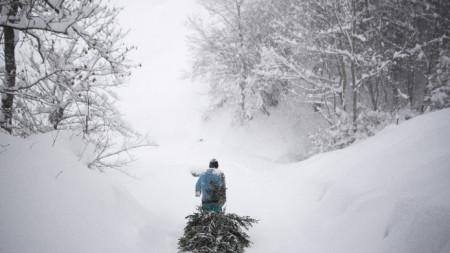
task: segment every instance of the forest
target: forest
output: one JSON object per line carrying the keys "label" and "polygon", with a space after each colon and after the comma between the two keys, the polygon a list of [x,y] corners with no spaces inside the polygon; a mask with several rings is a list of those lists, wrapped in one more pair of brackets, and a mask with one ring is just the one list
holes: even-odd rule
{"label": "forest", "polygon": [[220,1],[202,0],[202,5],[209,11],[205,17],[192,16],[187,23],[192,32],[190,38],[193,76],[209,83],[211,87],[210,94],[214,101],[210,114],[220,108],[233,108],[237,121],[243,123],[251,120],[257,114],[270,115],[273,108],[282,103],[298,100],[306,103],[328,123],[328,128],[310,136],[313,147],[311,154],[346,147],[356,140],[371,136],[387,125],[428,112],[450,107],[450,2],[443,0],[383,0],[379,1],[359,0],[290,0],[284,1],[262,0],[232,0]]}
{"label": "forest", "polygon": [[[200,4],[206,9],[207,15],[191,15],[186,23],[190,32],[189,39],[192,77],[209,83],[212,103],[207,115],[221,108],[234,110],[236,122],[243,125],[252,120],[256,114],[271,115],[271,110],[280,104],[301,101],[307,104],[329,124],[327,128],[310,135],[310,141],[313,145],[309,155],[348,146],[356,140],[371,136],[387,125],[428,112],[450,107],[450,2],[445,0],[379,0],[288,0],[284,1],[262,0],[200,0]],[[57,0],[2,0],[0,7],[1,41],[4,49],[0,56],[1,128],[8,133],[25,137],[33,134],[59,130],[77,131],[96,147],[97,159],[89,167],[108,167],[107,158],[119,154],[128,149],[148,144],[122,118],[115,104],[118,96],[117,88],[127,82],[132,70],[140,66],[130,61],[128,55],[135,47],[122,43],[126,34],[118,24],[117,16],[122,9],[113,7],[101,0],[61,1]],[[120,167],[126,164],[124,160],[116,165]]]}

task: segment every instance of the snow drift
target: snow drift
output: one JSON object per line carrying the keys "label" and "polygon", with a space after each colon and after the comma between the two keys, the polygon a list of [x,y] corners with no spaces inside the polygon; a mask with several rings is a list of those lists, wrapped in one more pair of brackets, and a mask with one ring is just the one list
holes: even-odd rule
{"label": "snow drift", "polygon": [[195,178],[191,176],[190,168],[200,169],[207,166],[211,158],[217,158],[227,180],[227,212],[248,215],[260,221],[248,233],[253,244],[246,252],[271,252],[346,253],[351,252],[382,253],[450,253],[450,108],[408,120],[398,125],[392,125],[370,138],[345,149],[318,155],[299,163],[281,164],[261,156],[260,149],[253,154],[245,147],[241,150],[235,145],[229,147],[211,142],[197,142],[171,146],[166,145],[141,150],[141,160],[133,164],[129,172],[137,176],[138,180],[121,175],[116,177],[111,173],[104,175],[88,170],[75,154],[83,153],[83,148],[75,137],[61,133],[52,148],[54,137],[51,133],[26,139],[0,135],[0,252],[177,252],[177,242],[186,224],[185,216],[192,214],[200,203],[194,195]]}
{"label": "snow drift", "polygon": [[[277,184],[263,191],[262,195],[273,193],[268,199],[277,199],[276,205],[283,210],[278,215],[273,211],[274,217],[268,223],[267,230],[270,226],[281,227],[273,236],[277,239],[260,240],[256,239],[255,252],[275,252],[282,247],[284,252],[396,252],[416,252],[441,253],[450,252],[450,108],[407,121],[397,126],[391,125],[375,136],[345,149],[315,156],[305,161],[282,168],[282,175],[274,178]],[[257,237],[266,238],[265,231],[259,231]],[[262,226],[271,217],[263,217],[260,222]]]}
{"label": "snow drift", "polygon": [[62,131],[57,137],[55,132],[23,139],[0,134],[0,252],[148,252],[149,248],[161,253],[167,247],[161,234],[161,221],[156,222],[156,218],[136,202],[122,186],[113,180],[87,168],[75,154],[83,150],[84,146],[80,139]]}
{"label": "snow drift", "polygon": [[[195,206],[200,204],[199,199],[194,197],[195,178],[190,175],[192,168],[199,170],[206,167],[211,158],[218,158],[219,167],[225,174],[227,182],[227,212],[250,216],[260,221],[249,231],[250,239],[254,244],[245,252],[266,253],[286,252],[331,253],[365,252],[370,253],[450,252],[450,108],[422,116],[388,127],[375,136],[355,144],[348,148],[319,155],[298,163],[280,164],[263,156],[258,142],[227,146],[222,143],[204,142],[191,143],[186,146],[165,146],[144,150],[141,159],[129,170],[141,180],[136,181],[125,177],[119,178],[141,204],[153,212],[168,218],[165,226],[174,233],[168,235],[169,247],[161,252],[177,252],[176,245],[183,232],[186,222],[185,217],[195,211]],[[252,145],[256,147],[253,154],[247,147]],[[265,128],[253,135],[265,133]],[[273,145],[274,153],[279,146]]]}

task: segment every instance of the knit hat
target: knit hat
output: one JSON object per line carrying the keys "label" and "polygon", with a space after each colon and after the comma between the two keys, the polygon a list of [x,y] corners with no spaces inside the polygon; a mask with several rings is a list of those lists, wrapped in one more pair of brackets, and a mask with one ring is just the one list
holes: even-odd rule
{"label": "knit hat", "polygon": [[209,164],[209,168],[218,168],[219,166],[218,161],[216,159],[212,159]]}

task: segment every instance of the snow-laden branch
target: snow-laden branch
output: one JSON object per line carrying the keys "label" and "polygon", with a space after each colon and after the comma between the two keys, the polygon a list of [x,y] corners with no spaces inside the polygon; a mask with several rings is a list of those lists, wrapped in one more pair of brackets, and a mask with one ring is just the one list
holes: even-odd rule
{"label": "snow-laden branch", "polygon": [[29,89],[33,87],[42,82],[42,81],[47,79],[62,72],[67,71],[67,70],[58,69],[50,73],[49,73],[30,84],[25,85],[21,86],[18,86],[11,88],[2,87],[2,85],[0,85],[0,93],[11,94],[15,94],[15,92],[22,90]]}
{"label": "snow-laden branch", "polygon": [[356,82],[356,87],[353,89],[358,89],[364,81],[380,75],[383,71],[387,69],[388,66],[393,63],[391,61],[387,61],[385,62],[384,62],[374,71],[367,73],[369,74],[363,73],[361,79],[357,79]]}
{"label": "snow-laden branch", "polygon": [[450,40],[450,37],[445,34],[443,34],[443,35],[439,37],[425,42],[421,44],[416,44],[415,47],[410,49],[406,50],[408,53],[412,55],[423,49],[421,48],[427,47],[435,43],[444,43],[445,40]]}
{"label": "snow-laden branch", "polygon": [[[135,149],[146,147],[156,147],[160,145],[153,143],[147,141],[146,143],[142,143],[134,144],[129,145],[125,144],[120,148],[115,151],[108,151],[114,146],[107,142],[104,144],[100,142],[95,144],[100,146],[100,150],[92,161],[88,163],[88,168],[96,168],[102,171],[105,168],[119,168],[124,166],[128,164],[133,161],[133,159],[129,160],[120,160],[118,157],[125,152],[129,156],[130,156],[129,152]],[[112,158],[115,157],[119,159],[114,162],[108,162],[108,160]]]}
{"label": "snow-laden branch", "polygon": [[[9,10],[17,7],[19,3],[13,2],[9,2],[7,6],[2,6],[2,9],[0,17],[0,26],[7,26],[19,31],[38,30],[70,35],[71,28],[77,28],[77,23],[94,15],[96,12],[101,11],[92,1],[87,0],[77,1],[78,4],[72,9],[63,8],[63,0],[50,0],[39,3],[40,1],[35,0],[33,1],[23,1],[19,4],[22,6],[20,13],[16,15],[12,16]],[[45,9],[47,5],[52,11],[46,11]]]}
{"label": "snow-laden branch", "polygon": [[300,71],[294,64],[290,62],[284,57],[275,52],[273,49],[271,49],[266,51],[272,58],[279,62],[292,71],[297,74],[297,79],[301,79],[307,83],[316,87],[323,87],[323,83],[322,85],[321,82],[334,83],[336,83],[336,81],[319,76],[318,76],[314,74],[310,71],[308,70],[304,70]]}

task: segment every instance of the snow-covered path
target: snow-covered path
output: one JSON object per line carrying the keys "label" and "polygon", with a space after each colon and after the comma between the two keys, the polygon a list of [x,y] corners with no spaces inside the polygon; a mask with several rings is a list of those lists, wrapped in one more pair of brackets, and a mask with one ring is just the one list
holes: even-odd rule
{"label": "snow-covered path", "polygon": [[248,232],[254,244],[247,252],[270,253],[282,252],[335,253],[361,252],[368,253],[450,253],[450,112],[450,108],[409,120],[397,126],[390,126],[375,136],[344,149],[315,156],[299,163],[285,164],[276,163],[262,157],[221,146],[210,140],[188,144],[184,143],[142,149],[137,156],[142,157],[129,170],[136,178],[132,178],[110,172],[103,174],[86,169],[85,157],[76,157],[85,147],[80,139],[67,132],[55,133],[35,136],[25,139],[0,134],[0,252],[93,252],[141,252],[168,253],[177,252],[177,242],[183,233],[187,215],[192,214],[201,200],[193,195],[196,179],[189,174],[191,169],[205,168],[212,157],[217,158],[227,179],[227,212],[250,216],[260,221]]}
{"label": "snow-covered path", "polygon": [[[141,204],[167,220],[166,228],[170,247],[167,252],[176,252],[177,240],[182,234],[186,221],[184,217],[194,212],[196,207],[200,203],[200,199],[194,196],[194,188],[197,178],[192,177],[189,171],[193,168],[207,168],[210,158],[216,157],[219,161],[221,170],[225,173],[227,182],[227,212],[236,213],[240,215],[248,215],[261,221],[249,231],[252,241],[259,241],[247,252],[275,252],[281,248],[287,248],[279,243],[287,244],[283,237],[289,227],[289,217],[293,217],[288,208],[291,200],[284,197],[284,189],[280,187],[279,178],[282,174],[279,169],[284,166],[272,163],[260,158],[237,153],[210,146],[206,143],[198,143],[194,146],[181,148],[178,146],[150,148],[139,154],[142,158],[134,164],[130,172],[135,174],[136,179],[121,176],[119,178]],[[272,231],[268,235],[267,231]],[[263,247],[267,251],[262,251]]]}
{"label": "snow-covered path", "polygon": [[182,235],[186,216],[194,212],[200,200],[194,197],[195,178],[190,175],[190,168],[205,168],[211,158],[217,158],[227,180],[227,212],[250,216],[261,221],[248,232],[254,244],[247,252],[446,252],[450,249],[450,195],[450,132],[449,109],[409,121],[399,126],[391,126],[376,136],[346,149],[316,156],[303,162],[289,165],[272,162],[264,158],[203,142],[186,145],[163,146],[142,150],[140,154],[141,160],[134,164],[130,172],[136,175],[137,180],[126,177],[118,177],[142,205],[165,220],[167,252],[176,252],[177,240]]}

